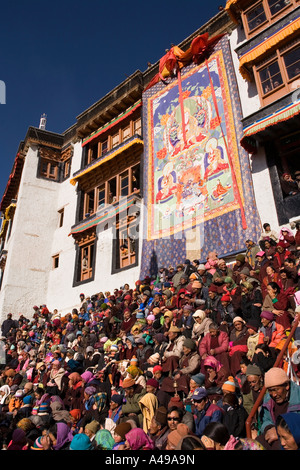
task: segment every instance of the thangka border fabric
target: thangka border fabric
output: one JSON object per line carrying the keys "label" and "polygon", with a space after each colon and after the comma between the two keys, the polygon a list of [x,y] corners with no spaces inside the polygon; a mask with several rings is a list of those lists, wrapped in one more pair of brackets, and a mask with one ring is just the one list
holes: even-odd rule
{"label": "thangka border fabric", "polygon": [[199,236],[198,247],[200,260],[205,261],[209,251],[216,249],[219,255],[223,256],[242,251],[247,238],[258,239],[261,228],[254,197],[248,154],[240,145],[242,133],[240,100],[227,35],[218,42],[211,56],[200,65],[189,65],[181,70],[181,85],[176,77],[166,83],[160,82],[145,91],[143,97],[144,175],[144,204],[145,210],[142,254],[141,277],[152,273],[154,257],[158,266],[182,262],[188,253],[186,240],[190,231],[196,231]]}

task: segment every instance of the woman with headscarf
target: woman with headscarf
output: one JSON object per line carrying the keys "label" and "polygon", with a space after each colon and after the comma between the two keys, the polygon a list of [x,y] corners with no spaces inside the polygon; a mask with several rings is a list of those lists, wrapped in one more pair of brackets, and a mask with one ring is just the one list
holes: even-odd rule
{"label": "woman with headscarf", "polygon": [[125,436],[125,450],[152,450],[155,448],[153,442],[142,429],[137,427],[128,432]]}
{"label": "woman with headscarf", "polygon": [[280,440],[281,446],[283,450],[300,450],[300,415],[297,413],[289,412],[278,416],[276,420],[276,430]]}
{"label": "woman with headscarf", "polygon": [[72,421],[69,411],[65,409],[63,403],[60,401],[54,401],[50,403],[51,413],[52,417],[55,422],[60,422],[71,423]]}
{"label": "woman with headscarf", "polygon": [[281,290],[279,286],[276,282],[270,282],[267,286],[267,293],[265,297],[263,302],[262,311],[268,311],[272,313],[275,317],[278,324],[282,325],[285,330],[289,329],[291,328],[292,318],[288,310],[289,306],[289,301],[287,295],[283,292]]}
{"label": "woman with headscarf", "polygon": [[205,377],[204,382],[204,386],[207,391],[208,395],[213,396],[218,396],[222,394],[222,386],[228,379],[230,374],[228,370],[215,357],[211,356],[207,356],[203,362],[204,373]]}
{"label": "woman with headscarf", "polygon": [[6,450],[28,450],[28,444],[25,431],[21,428],[17,428],[13,431],[12,435],[11,440],[8,445]]}
{"label": "woman with headscarf", "polygon": [[106,429],[99,429],[95,435],[95,438],[96,450],[112,450],[114,445],[115,445],[115,441],[110,431]]}
{"label": "woman with headscarf", "polygon": [[69,425],[64,422],[58,422],[51,426],[49,430],[49,434],[51,441],[52,446],[51,446],[53,450],[67,450],[74,437],[72,433]]}
{"label": "woman with headscarf", "polygon": [[126,370],[126,374],[125,378],[128,377],[134,379],[135,383],[139,385],[144,388],[146,387],[146,380],[143,372],[140,368],[135,365],[130,365]]}
{"label": "woman with headscarf", "polygon": [[197,347],[199,343],[204,336],[208,333],[209,333],[209,327],[212,322],[212,319],[207,316],[205,312],[205,311],[199,309],[194,312],[192,316],[194,320],[194,323],[192,328],[192,332],[191,339],[195,341],[197,345]]}
{"label": "woman with headscarf", "polygon": [[72,372],[68,377],[69,381],[68,386],[64,399],[64,404],[67,410],[71,410],[75,408],[83,410],[84,406],[83,394],[84,392],[84,383],[81,376],[78,372]]}
{"label": "woman with headscarf", "polygon": [[0,389],[0,410],[1,412],[5,412],[8,411],[8,406],[10,398],[10,395],[11,391],[9,385],[5,384]]}
{"label": "woman with headscarf", "polygon": [[229,334],[229,359],[231,375],[235,376],[240,369],[240,364],[242,356],[246,355],[248,350],[247,342],[249,335],[248,329],[244,320],[241,317],[237,316],[233,320],[233,325],[231,330]]}
{"label": "woman with headscarf", "polygon": [[157,397],[152,393],[145,393],[147,394],[143,395],[139,401],[139,405],[143,416],[143,429],[146,434],[148,433],[150,427],[151,421],[159,405]]}

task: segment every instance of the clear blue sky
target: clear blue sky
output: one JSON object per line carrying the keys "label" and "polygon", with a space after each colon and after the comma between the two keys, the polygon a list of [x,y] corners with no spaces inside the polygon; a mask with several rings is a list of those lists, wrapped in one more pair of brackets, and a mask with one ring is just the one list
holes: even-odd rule
{"label": "clear blue sky", "polygon": [[0,201],[5,189],[20,141],[24,139],[29,126],[38,126],[41,114],[47,113],[47,130],[60,133],[75,123],[77,116],[137,70],[146,71],[148,62],[155,63],[162,57],[171,43],[178,44],[218,13],[218,6],[225,6],[226,1],[212,0],[205,1],[193,0],[182,1],[174,0],[129,1],[77,0],[53,0],[49,3],[38,0],[15,0],[1,5],[0,52],[0,80],[4,81],[6,89],[6,104],[0,104]]}

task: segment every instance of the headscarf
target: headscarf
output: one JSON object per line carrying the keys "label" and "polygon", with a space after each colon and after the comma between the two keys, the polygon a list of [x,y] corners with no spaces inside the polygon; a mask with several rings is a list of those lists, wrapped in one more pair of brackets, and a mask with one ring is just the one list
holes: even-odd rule
{"label": "headscarf", "polygon": [[13,432],[12,434],[12,438],[9,444],[8,445],[7,450],[24,450],[25,447],[27,443],[26,435],[24,430],[20,428],[16,428]]}
{"label": "headscarf", "polygon": [[64,406],[58,401],[56,401],[50,404],[50,405],[52,412],[52,416],[55,421],[62,421],[69,422],[71,421],[70,414],[68,410],[64,409]]}
{"label": "headscarf", "polygon": [[154,444],[153,442],[142,429],[137,427],[133,429],[126,434],[125,437],[129,445],[131,450],[153,450],[154,448]]}
{"label": "headscarf", "polygon": [[207,356],[204,360],[203,365],[204,367],[207,366],[211,367],[217,372],[221,369],[222,365],[214,356]]}
{"label": "headscarf", "polygon": [[149,430],[152,419],[159,405],[158,402],[157,397],[152,393],[147,393],[139,400],[139,404],[143,417],[143,429],[146,434]]}
{"label": "headscarf", "polygon": [[5,395],[1,396],[0,403],[1,405],[4,404],[6,399],[9,395],[11,391],[9,386],[7,385],[3,385],[0,389],[1,392],[4,392],[4,394]]}
{"label": "headscarf", "polygon": [[126,372],[130,374],[134,379],[138,377],[138,376],[143,374],[143,371],[136,366],[132,365],[127,368]]}
{"label": "headscarf", "polygon": [[114,446],[115,442],[109,430],[104,429],[100,429],[96,434],[95,436],[95,440],[98,446],[103,450],[112,450],[113,446]]}
{"label": "headscarf", "polygon": [[85,372],[81,374],[81,377],[85,383],[89,383],[94,377],[94,374],[90,371],[86,370]]}
{"label": "headscarf", "polygon": [[235,450],[236,446],[240,443],[242,444],[242,449],[240,450],[265,450],[263,446],[256,440],[249,438],[237,438],[232,435],[230,437],[224,448],[224,450]]}
{"label": "headscarf", "polygon": [[83,383],[81,375],[77,372],[72,372],[68,377],[72,384],[72,388],[75,389],[81,386]]}
{"label": "headscarf", "polygon": [[73,437],[73,435],[70,428],[67,424],[62,422],[59,422],[55,425],[57,426],[57,430],[56,443],[53,447],[54,450],[59,450],[67,443],[72,441]]}
{"label": "headscarf", "polygon": [[282,414],[281,417],[283,418],[287,425],[299,449],[300,447],[300,415],[297,413],[293,412],[289,412],[289,413]]}
{"label": "headscarf", "polygon": [[94,404],[95,404],[99,413],[101,413],[105,407],[107,403],[107,393],[105,392],[100,392],[93,395],[94,400]]}

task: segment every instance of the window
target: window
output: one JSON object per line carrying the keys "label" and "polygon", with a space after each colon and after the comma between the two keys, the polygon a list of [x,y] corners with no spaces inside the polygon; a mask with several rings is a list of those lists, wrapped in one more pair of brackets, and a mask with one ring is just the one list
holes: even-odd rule
{"label": "window", "polygon": [[132,169],[131,174],[131,192],[135,192],[140,190],[140,164],[136,164]]}
{"label": "window", "polygon": [[92,278],[93,274],[93,267],[94,247],[95,245],[93,240],[93,242],[80,247],[80,255],[79,259],[80,263],[79,276],[79,280],[82,281]]}
{"label": "window", "polygon": [[107,204],[115,204],[120,198],[129,196],[134,193],[138,193],[140,190],[140,164],[138,163],[126,169],[126,170],[100,185],[84,194],[83,213],[83,218],[87,218],[102,208]]}
{"label": "window", "polygon": [[104,206],[106,201],[106,197],[105,184],[98,187],[98,209],[99,209]]}
{"label": "window", "polygon": [[128,196],[129,192],[129,181],[128,170],[126,171],[120,175],[120,197],[123,197]]}
{"label": "window", "polygon": [[117,201],[117,178],[115,177],[108,181],[108,203],[111,204]]}
{"label": "window", "polygon": [[92,190],[91,191],[85,194],[85,198],[84,207],[85,217],[87,217],[91,215],[95,212],[95,192],[96,191]]}
{"label": "window", "polygon": [[107,139],[101,143],[101,156],[104,156],[108,151],[108,139]]}
{"label": "window", "polygon": [[141,118],[140,118],[134,121],[134,134],[142,135],[140,134],[142,134],[141,129]]}
{"label": "window", "polygon": [[260,3],[250,10],[246,15],[247,22],[248,26],[248,28],[250,32],[256,28],[261,26],[261,24],[265,22],[267,20],[264,8],[262,3]]}
{"label": "window", "polygon": [[59,227],[62,227],[63,226],[64,216],[64,208],[62,208],[62,209],[58,211],[59,217]]}
{"label": "window", "polygon": [[300,46],[299,46],[284,54],[284,57],[283,55],[286,70],[289,79],[292,79],[300,75]]}
{"label": "window", "polygon": [[52,261],[53,269],[57,269],[59,266],[59,255],[57,255],[59,254],[55,255],[52,257]]}
{"label": "window", "polygon": [[253,67],[254,73],[258,88],[262,104],[262,105],[266,105],[293,90],[293,81],[300,77],[300,49],[299,40],[299,41],[276,50],[270,57]]}
{"label": "window", "polygon": [[290,0],[268,0],[268,4],[270,11],[271,15],[274,15],[280,11],[291,3]]}
{"label": "window", "polygon": [[124,141],[128,139],[131,135],[131,132],[130,125],[129,125],[123,129],[122,130],[122,141]]}
{"label": "window", "polygon": [[279,87],[283,82],[278,62],[276,61],[261,69],[259,72],[260,79],[263,91],[263,95]]}
{"label": "window", "polygon": [[72,159],[69,159],[65,161],[64,166],[64,178],[68,178],[70,174],[71,160]]}
{"label": "window", "polygon": [[58,176],[58,162],[54,162],[49,160],[43,159],[41,159],[40,170],[40,175],[48,179],[57,180]]}
{"label": "window", "polygon": [[98,143],[94,144],[89,150],[90,150],[89,160],[89,163],[91,163],[97,159],[98,157]]}
{"label": "window", "polygon": [[120,141],[119,136],[119,132],[115,134],[112,137],[112,148],[114,148],[119,145]]}
{"label": "window", "polygon": [[244,27],[247,38],[252,36],[257,33],[262,31],[265,27],[277,21],[280,17],[284,16],[288,12],[289,12],[297,6],[298,6],[298,0],[259,0],[255,4],[244,10],[241,14]]}
{"label": "window", "polygon": [[119,221],[117,228],[117,236],[118,248],[119,252],[117,258],[118,258],[117,265],[117,269],[121,269],[125,267],[130,266],[136,263],[137,238],[138,240],[137,234],[136,217],[125,217]]}

